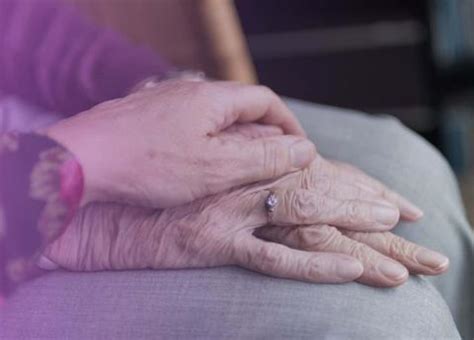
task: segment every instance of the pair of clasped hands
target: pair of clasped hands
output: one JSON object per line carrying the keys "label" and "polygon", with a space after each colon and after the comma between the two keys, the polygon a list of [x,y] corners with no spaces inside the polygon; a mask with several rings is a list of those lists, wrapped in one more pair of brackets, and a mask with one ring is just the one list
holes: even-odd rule
{"label": "pair of clasped hands", "polygon": [[[277,95],[266,87],[243,85],[238,83],[182,80],[168,80],[118,99],[102,103],[85,112],[58,122],[45,132],[73,152],[82,164],[85,181],[85,191],[81,209],[60,237],[46,248],[44,256],[60,268],[78,271],[197,268],[235,265],[276,277],[320,283],[340,283],[354,281],[375,286],[388,287],[402,284],[410,273],[436,275],[446,271],[449,263],[445,256],[410,242],[389,232],[400,220],[415,221],[422,217],[422,211],[407,200],[353,166],[323,158],[317,151],[292,113]],[[271,216],[271,225],[264,203],[271,191],[278,197],[278,204]]]}

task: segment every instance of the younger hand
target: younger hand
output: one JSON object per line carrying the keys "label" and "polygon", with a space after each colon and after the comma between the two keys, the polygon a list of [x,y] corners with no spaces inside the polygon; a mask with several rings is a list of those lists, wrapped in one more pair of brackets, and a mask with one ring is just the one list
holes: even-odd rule
{"label": "younger hand", "polygon": [[[164,208],[180,205],[233,187],[266,179],[271,179],[307,166],[316,156],[315,146],[304,138],[304,132],[294,116],[278,96],[266,87],[244,85],[232,82],[216,82],[177,80],[169,80],[122,98],[102,103],[85,112],[59,122],[47,129],[46,134],[65,146],[78,157],[83,168],[85,180],[85,191],[84,204],[93,201],[116,201],[145,206]],[[226,137],[220,133],[235,124],[258,123],[266,132],[259,138],[244,140]]]}

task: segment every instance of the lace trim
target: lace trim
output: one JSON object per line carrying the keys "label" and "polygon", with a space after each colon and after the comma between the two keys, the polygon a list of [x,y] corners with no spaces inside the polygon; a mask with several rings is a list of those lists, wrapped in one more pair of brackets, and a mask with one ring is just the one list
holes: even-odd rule
{"label": "lace trim", "polygon": [[[82,197],[84,181],[81,166],[73,155],[64,148],[46,137],[34,135],[15,135],[9,134],[0,136],[0,157],[4,156],[4,169],[9,176],[14,178],[0,178],[4,185],[2,196],[4,200],[9,200],[11,194],[18,196],[13,198],[17,204],[9,205],[7,210],[5,201],[0,203],[0,290],[10,291],[17,284],[37,275],[42,272],[36,264],[45,246],[59,236],[70,222],[80,205]],[[9,182],[29,181],[29,186],[25,192],[12,190],[15,186]],[[36,225],[26,225],[17,217],[23,213],[32,215]],[[21,250],[8,246],[14,244],[21,244]],[[26,178],[22,177],[26,173]]]}

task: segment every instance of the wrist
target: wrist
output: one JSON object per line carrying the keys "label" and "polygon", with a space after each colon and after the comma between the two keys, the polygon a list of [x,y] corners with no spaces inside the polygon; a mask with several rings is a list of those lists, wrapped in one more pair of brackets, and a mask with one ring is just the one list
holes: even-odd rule
{"label": "wrist", "polygon": [[92,165],[96,163],[93,158],[94,157],[93,146],[89,141],[84,138],[84,134],[80,133],[81,127],[76,127],[75,122],[70,122],[75,118],[69,118],[52,125],[46,129],[37,132],[53,140],[65,148],[74,156],[73,160],[63,165],[64,181],[63,186],[70,196],[77,186],[73,183],[78,180],[79,171],[82,182],[82,186],[81,199],[79,203],[81,207],[93,201],[99,201],[101,197],[100,184],[98,180],[97,171]]}

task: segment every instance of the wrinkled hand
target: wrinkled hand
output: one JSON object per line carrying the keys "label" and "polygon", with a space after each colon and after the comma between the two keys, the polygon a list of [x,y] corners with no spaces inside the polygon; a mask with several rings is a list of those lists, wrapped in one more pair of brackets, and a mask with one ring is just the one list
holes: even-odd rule
{"label": "wrinkled hand", "polygon": [[[385,287],[398,285],[406,281],[409,272],[413,274],[438,275],[446,271],[449,265],[449,259],[443,255],[410,242],[387,231],[398,222],[398,212],[404,220],[415,221],[422,217],[423,213],[420,209],[406,199],[355,167],[341,162],[327,160],[318,155],[310,167],[300,172],[286,176],[282,181],[274,184],[274,190],[281,190],[287,196],[286,201],[294,200],[293,204],[282,205],[278,213],[284,215],[278,219],[279,224],[287,224],[292,226],[268,226],[258,229],[255,234],[261,238],[297,249],[316,252],[333,252],[347,254],[360,260],[364,268],[363,273],[356,281],[366,284]],[[285,221],[288,216],[299,215],[299,219],[308,221],[295,228],[295,218]],[[310,224],[318,218],[321,224]],[[285,192],[286,188],[301,188]],[[326,216],[335,216],[331,221]]]}
{"label": "wrinkled hand", "polygon": [[[61,121],[47,129],[44,133],[64,145],[78,157],[83,168],[85,179],[84,204],[93,201],[115,201],[160,208],[175,206],[240,185],[273,178],[305,167],[315,158],[315,146],[304,138],[304,132],[296,119],[279,97],[266,87],[244,85],[232,82],[216,82],[177,80],[169,80],[139,91],[126,97],[102,103],[85,112]],[[235,125],[252,123],[259,126],[259,137],[248,140],[227,138],[221,133]]]}
{"label": "wrinkled hand", "polygon": [[325,159],[321,157],[317,161],[321,166],[314,170],[320,178],[327,177],[334,188],[337,183],[345,185],[352,185],[356,192],[355,196],[362,199],[373,200],[394,205],[399,209],[401,218],[410,221],[415,221],[419,219],[423,216],[422,210],[402,196],[390,189],[377,180],[369,176],[356,167],[346,163],[338,161]]}
{"label": "wrinkled hand", "polygon": [[364,232],[344,231],[328,225],[310,225],[312,226],[288,227],[266,227],[258,229],[256,233],[262,239],[283,244],[296,249],[317,252],[332,252],[350,255],[360,260],[364,268],[362,275],[356,281],[373,286],[387,287],[400,285],[407,280],[409,272],[413,274],[438,275],[446,271],[449,265],[449,260],[443,255],[408,241],[390,232]]}
{"label": "wrinkled hand", "polygon": [[[332,212],[346,219],[352,216],[356,218],[362,214],[371,215],[377,215],[379,220],[385,220],[389,226],[394,226],[399,220],[394,216],[399,214],[401,218],[410,221],[416,221],[422,217],[423,213],[419,208],[397,193],[389,189],[379,181],[369,176],[359,169],[349,164],[338,161],[326,159],[318,154],[310,166],[301,173],[294,174],[274,183],[274,187],[279,187],[285,189],[292,189],[297,188],[305,190],[301,192],[301,196],[311,197],[310,202],[317,200],[321,201],[316,210],[310,205],[305,209],[310,213],[327,213]],[[220,134],[225,138],[240,140],[251,140],[260,137],[268,132],[275,136],[282,133],[278,131],[270,131],[257,124],[234,124]],[[399,210],[397,214],[394,210]]]}
{"label": "wrinkled hand", "polygon": [[398,222],[400,217],[410,221],[414,221],[420,218],[423,214],[419,208],[398,194],[388,189],[378,181],[366,175],[359,169],[340,162],[329,161],[318,155],[310,166],[301,171],[287,175],[278,180],[271,182],[270,187],[284,203],[273,213],[273,218],[277,220],[279,225],[295,225],[299,221],[304,221],[300,224],[308,225],[316,223],[328,224],[347,229],[362,231],[385,231],[394,227]]}
{"label": "wrinkled hand", "polygon": [[[270,181],[226,192],[179,207],[158,211],[115,204],[103,204],[89,205],[76,217],[63,236],[49,247],[45,255],[64,268],[74,270],[103,270],[116,269],[209,267],[224,265],[237,265],[270,275],[314,282],[345,282],[357,279],[363,283],[380,286],[399,285],[407,279],[407,267],[412,273],[438,274],[446,270],[448,263],[444,256],[403,240],[388,232],[398,220],[400,208],[403,216],[414,219],[420,211],[410,203],[372,179],[356,171],[358,180],[353,180],[349,183],[339,183],[336,179],[340,172],[348,170],[318,157],[306,170],[287,175],[275,181]],[[268,219],[263,203],[270,190],[276,193],[280,201],[271,218],[272,225],[268,225]],[[374,212],[379,208],[391,211],[381,214]],[[330,225],[340,227],[341,232]],[[364,184],[358,187],[359,180]]]}
{"label": "wrinkled hand", "polygon": [[363,269],[361,263],[353,257],[343,254],[303,251],[289,248],[281,244],[267,242],[257,238],[253,234],[256,228],[265,224],[267,217],[263,205],[264,193],[257,186],[214,196],[183,206],[160,211],[111,203],[92,204],[85,207],[74,219],[63,235],[47,248],[43,255],[64,269],[82,271],[117,270],[150,268],[157,269],[208,267],[227,265],[237,265],[273,276],[315,282],[329,282],[336,283],[352,281],[361,275]]}

